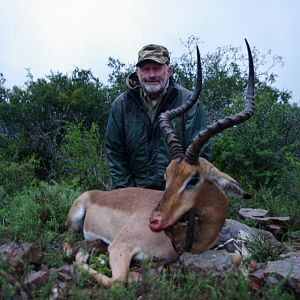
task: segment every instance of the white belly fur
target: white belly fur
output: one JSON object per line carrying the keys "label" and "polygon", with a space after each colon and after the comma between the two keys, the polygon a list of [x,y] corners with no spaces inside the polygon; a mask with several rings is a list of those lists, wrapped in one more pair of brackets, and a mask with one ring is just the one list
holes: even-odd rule
{"label": "white belly fur", "polygon": [[[84,229],[84,238],[89,241],[96,240],[101,240],[107,244],[109,245],[112,242],[106,238],[102,236],[100,236],[90,231],[85,231]],[[149,259],[149,256],[142,252],[138,252],[133,258],[137,260],[144,260]]]}

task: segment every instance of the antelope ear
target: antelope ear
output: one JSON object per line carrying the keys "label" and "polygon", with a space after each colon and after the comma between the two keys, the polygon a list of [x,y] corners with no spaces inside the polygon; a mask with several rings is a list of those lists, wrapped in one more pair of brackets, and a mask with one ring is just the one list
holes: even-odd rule
{"label": "antelope ear", "polygon": [[240,198],[247,199],[251,198],[251,195],[242,189],[239,185],[239,184],[233,181],[223,177],[215,176],[214,177],[210,179],[228,196],[230,196]]}

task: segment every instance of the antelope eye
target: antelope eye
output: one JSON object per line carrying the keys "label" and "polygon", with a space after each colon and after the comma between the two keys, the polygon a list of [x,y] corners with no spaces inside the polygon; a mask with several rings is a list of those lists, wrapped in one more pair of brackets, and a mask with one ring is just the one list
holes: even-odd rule
{"label": "antelope eye", "polygon": [[193,176],[190,180],[187,185],[187,187],[191,187],[197,185],[199,182],[200,178],[199,174],[197,174]]}

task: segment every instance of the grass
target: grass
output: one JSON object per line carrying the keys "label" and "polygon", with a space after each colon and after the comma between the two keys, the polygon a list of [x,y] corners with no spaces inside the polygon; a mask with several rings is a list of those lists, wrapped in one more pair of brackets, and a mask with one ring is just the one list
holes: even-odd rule
{"label": "grass", "polygon": [[[0,208],[0,242],[6,239],[12,239],[30,242],[34,240],[46,255],[46,263],[49,268],[57,268],[67,263],[71,263],[70,258],[66,257],[62,250],[62,241],[81,239],[78,235],[69,235],[65,230],[64,225],[69,207],[76,197],[80,194],[80,190],[72,189],[66,184],[49,184],[43,183],[36,187],[31,187],[9,198]],[[294,299],[292,294],[287,293],[280,287],[274,288],[267,285],[255,293],[250,288],[247,279],[243,276],[228,274],[221,280],[214,278],[200,278],[195,274],[184,274],[183,271],[171,274],[165,269],[160,276],[153,276],[145,264],[143,278],[141,282],[106,290],[99,285],[87,274],[83,273],[72,283],[72,287],[66,292],[66,298],[71,299],[162,299],[240,299]],[[282,249],[274,249],[258,236],[258,237],[248,242],[248,247],[252,248],[254,257],[259,261],[264,261],[277,257]],[[0,298],[13,299],[17,289],[7,284],[7,279],[12,275],[9,266],[0,260]],[[48,283],[39,291],[35,292],[36,298],[45,299],[49,296],[54,278],[50,278]],[[110,272],[107,264],[100,264],[98,257],[92,257],[89,262],[101,271]],[[32,266],[25,266],[25,271],[28,272]],[[18,282],[25,273],[19,275]],[[102,260],[107,261],[107,257],[103,256]]]}
{"label": "grass", "polygon": [[61,184],[60,185],[56,184],[50,185],[42,182],[37,188],[30,188],[12,197],[7,205],[3,205],[0,209],[0,232],[8,236],[18,240],[35,241],[39,236],[43,236],[43,240],[50,241],[59,233],[64,231],[64,225],[69,208],[71,204],[80,192],[76,190],[70,189],[67,185]]}
{"label": "grass", "polygon": [[102,299],[117,300],[121,299],[132,300],[140,299],[159,300],[175,300],[179,299],[192,300],[220,300],[241,299],[245,300],[256,299],[274,299],[290,300],[294,299],[294,295],[281,290],[281,286],[275,288],[266,285],[255,294],[249,287],[249,283],[243,275],[238,276],[228,273],[221,281],[214,278],[199,278],[196,273],[186,274],[180,272],[173,274],[169,274],[165,272],[160,276],[152,277],[145,271],[141,282],[137,283],[133,283],[127,286],[123,285],[119,287],[113,287],[107,290],[91,281],[91,279],[87,274],[83,273],[76,283],[76,288],[72,289],[70,293],[65,296],[69,299]]}
{"label": "grass", "polygon": [[260,262],[264,263],[271,260],[275,260],[279,259],[280,255],[281,254],[285,252],[287,247],[284,243],[275,243],[269,239],[266,238],[263,234],[257,233],[256,235],[252,236],[252,238],[245,241],[245,245],[251,254],[251,258],[258,262]]}

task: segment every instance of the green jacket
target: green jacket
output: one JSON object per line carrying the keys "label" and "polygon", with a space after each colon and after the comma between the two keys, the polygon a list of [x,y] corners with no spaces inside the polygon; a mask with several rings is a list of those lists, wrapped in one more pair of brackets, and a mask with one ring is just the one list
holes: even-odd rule
{"label": "green jacket", "polygon": [[[190,96],[191,92],[175,84],[170,80],[168,91],[157,111],[154,121],[152,123],[140,97],[139,88],[135,87],[128,90],[116,98],[112,105],[106,131],[106,153],[108,158],[113,189],[117,188],[135,186],[161,190],[165,188],[164,174],[167,166],[171,159],[170,151],[159,126],[158,117],[161,112],[177,107]],[[173,120],[172,123],[179,139],[182,143],[185,149],[200,130],[206,127],[206,122],[204,110],[201,103],[197,102],[192,109],[185,114]],[[200,155],[209,160],[210,156],[209,142],[202,149]]]}

